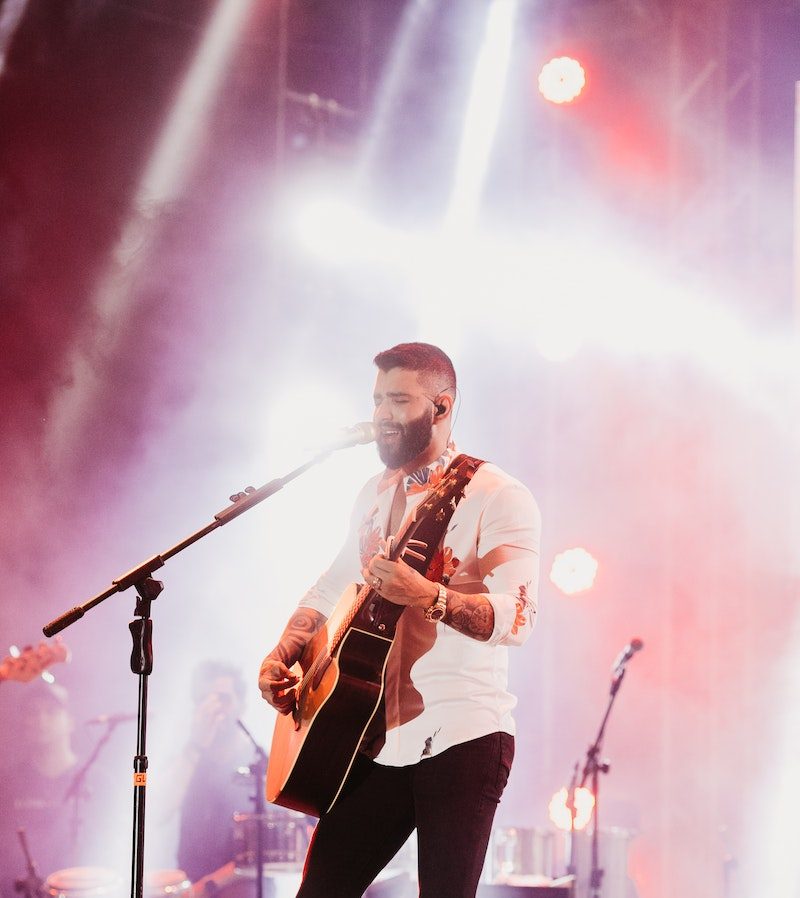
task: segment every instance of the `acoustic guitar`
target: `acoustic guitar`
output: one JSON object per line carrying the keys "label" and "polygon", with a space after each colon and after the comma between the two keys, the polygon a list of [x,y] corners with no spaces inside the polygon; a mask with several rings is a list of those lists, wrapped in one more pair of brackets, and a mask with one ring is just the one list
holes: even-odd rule
{"label": "acoustic guitar", "polygon": [[[295,688],[296,707],[291,714],[277,716],[266,778],[266,798],[273,803],[319,817],[336,802],[365,733],[380,706],[384,687],[384,675],[399,618],[405,607],[384,599],[369,586],[352,584],[341,596],[330,618],[309,642],[293,671],[301,678]],[[401,534],[393,542],[388,557],[394,561],[400,557],[424,575],[450,518],[480,460],[461,455],[415,511]]]}

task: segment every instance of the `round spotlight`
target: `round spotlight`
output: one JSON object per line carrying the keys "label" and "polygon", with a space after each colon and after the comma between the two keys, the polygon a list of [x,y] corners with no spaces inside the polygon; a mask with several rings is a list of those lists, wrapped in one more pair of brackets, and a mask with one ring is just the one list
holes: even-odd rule
{"label": "round spotlight", "polygon": [[574,827],[573,823],[573,814],[568,802],[568,790],[564,787],[554,794],[549,803],[548,810],[551,822],[558,828],[564,831],[581,830],[585,828],[591,819],[594,807],[594,796],[589,789],[582,787],[576,788],[574,794]]}
{"label": "round spotlight", "polygon": [[598,568],[598,562],[586,549],[579,547],[566,550],[555,557],[550,572],[550,579],[561,592],[567,595],[573,595],[590,589],[593,585]]}
{"label": "round spotlight", "polygon": [[586,83],[585,71],[579,62],[573,58],[564,56],[555,58],[544,65],[538,77],[539,90],[546,100],[553,103],[560,104],[571,102],[579,96]]}

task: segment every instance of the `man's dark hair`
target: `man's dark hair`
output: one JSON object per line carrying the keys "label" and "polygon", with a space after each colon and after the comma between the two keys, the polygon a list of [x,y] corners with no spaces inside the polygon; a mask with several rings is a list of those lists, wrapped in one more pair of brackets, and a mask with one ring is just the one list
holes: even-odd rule
{"label": "man's dark hair", "polygon": [[395,368],[418,372],[426,383],[436,392],[450,391],[455,395],[457,384],[455,371],[451,360],[442,350],[431,344],[416,342],[399,344],[376,355],[374,359],[375,364],[383,373]]}

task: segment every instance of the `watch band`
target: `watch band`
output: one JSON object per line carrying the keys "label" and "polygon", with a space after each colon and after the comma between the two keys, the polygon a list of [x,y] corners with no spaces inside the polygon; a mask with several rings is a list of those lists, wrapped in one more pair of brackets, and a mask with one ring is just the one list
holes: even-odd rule
{"label": "watch band", "polygon": [[447,591],[443,584],[438,584],[438,593],[436,601],[434,604],[425,609],[424,615],[427,620],[434,623],[441,621],[445,616],[447,608]]}

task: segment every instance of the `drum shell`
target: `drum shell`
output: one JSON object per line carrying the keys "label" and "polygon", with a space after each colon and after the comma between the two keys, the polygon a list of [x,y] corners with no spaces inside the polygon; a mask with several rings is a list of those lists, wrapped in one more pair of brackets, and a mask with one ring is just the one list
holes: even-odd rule
{"label": "drum shell", "polygon": [[[48,876],[45,882],[45,893],[52,898],[126,898],[127,889],[122,877],[109,868],[95,867],[76,867],[59,870]],[[175,869],[150,871],[145,874],[143,886],[143,898],[180,898],[191,892],[191,883],[183,870]]]}
{"label": "drum shell", "polygon": [[249,868],[255,866],[257,848],[256,841],[259,824],[262,832],[262,862],[266,865],[276,865],[290,869],[300,869],[304,863],[313,826],[306,815],[278,807],[269,807],[260,815],[240,813],[234,814],[234,826],[237,868]]}
{"label": "drum shell", "polygon": [[510,876],[526,875],[536,875],[552,878],[558,876],[560,871],[556,871],[557,855],[556,833],[552,830],[541,828],[507,827],[495,827],[492,834],[487,862],[488,882],[502,881]]}
{"label": "drum shell", "polygon": [[114,870],[107,868],[86,866],[61,869],[47,876],[44,885],[45,893],[52,898],[124,898],[125,889],[122,879]]}

